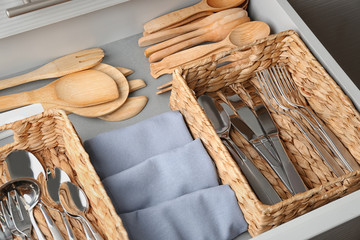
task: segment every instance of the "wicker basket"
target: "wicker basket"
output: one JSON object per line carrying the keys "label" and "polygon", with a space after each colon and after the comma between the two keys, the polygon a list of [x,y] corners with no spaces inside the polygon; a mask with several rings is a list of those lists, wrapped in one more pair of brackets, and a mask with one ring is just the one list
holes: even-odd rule
{"label": "wicker basket", "polygon": [[345,176],[337,177],[332,173],[313,148],[306,140],[297,127],[290,119],[272,112],[273,117],[278,127],[286,150],[300,175],[309,189],[305,192],[291,196],[276,175],[268,165],[240,135],[233,135],[240,148],[252,159],[254,163],[268,179],[283,200],[275,205],[265,205],[259,201],[234,161],[218,137],[210,122],[197,102],[196,97],[203,94],[231,88],[241,94],[244,89],[244,85],[250,82],[256,84],[255,72],[280,62],[286,65],[309,105],[322,120],[337,136],[349,150],[359,163],[360,157],[359,147],[360,143],[360,116],[350,100],[316,60],[296,33],[290,30],[267,37],[247,46],[218,54],[175,70],[173,77],[170,104],[172,109],[181,111],[194,137],[200,137],[217,166],[218,174],[224,184],[229,184],[236,194],[239,205],[249,226],[249,231],[252,237],[268,230],[357,190],[360,188],[360,180],[359,171],[347,172]]}
{"label": "wicker basket", "polygon": [[[3,174],[3,165],[6,155],[15,150],[27,150],[33,153],[42,162],[43,166],[52,169],[55,167],[60,167],[70,176],[71,180],[84,190],[89,200],[90,208],[86,216],[89,220],[97,229],[105,239],[128,239],[128,235],[123,226],[121,220],[118,216],[97,175],[71,123],[63,111],[50,110],[29,118],[5,125],[0,127],[0,131],[11,128],[14,132],[14,142],[0,147],[0,170]],[[53,239],[50,233],[39,209],[35,208],[34,215],[46,239]],[[69,218],[71,224],[77,239],[86,239],[80,223],[76,219]],[[49,209],[49,211],[63,235],[67,236],[60,214],[56,211]],[[4,177],[1,173],[1,183],[5,181]]]}

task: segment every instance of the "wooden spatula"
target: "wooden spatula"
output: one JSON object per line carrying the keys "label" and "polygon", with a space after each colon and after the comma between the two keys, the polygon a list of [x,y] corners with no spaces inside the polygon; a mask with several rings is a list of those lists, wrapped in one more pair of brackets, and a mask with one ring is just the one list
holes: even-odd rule
{"label": "wooden spatula", "polygon": [[72,73],[84,70],[91,68],[101,62],[104,56],[104,51],[99,48],[93,48],[91,49],[84,50],[67,55],[52,61],[49,63],[35,70],[25,74],[8,79],[0,80],[0,90],[12,87],[26,83],[38,80],[52,78],[61,77],[66,75]]}
{"label": "wooden spatula", "polygon": [[51,103],[64,106],[83,107],[90,106],[114,100],[119,97],[119,92],[115,81],[108,75],[99,71],[90,69],[92,70],[86,70],[70,74],[58,79],[47,85],[39,89],[5,96],[0,97],[0,111],[3,111],[31,104],[36,103]]}

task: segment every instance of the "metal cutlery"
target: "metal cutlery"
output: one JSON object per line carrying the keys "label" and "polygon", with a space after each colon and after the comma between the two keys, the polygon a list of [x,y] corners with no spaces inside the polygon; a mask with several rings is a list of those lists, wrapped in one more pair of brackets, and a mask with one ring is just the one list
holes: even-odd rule
{"label": "metal cutlery", "polygon": [[[13,222],[17,230],[21,233],[23,233],[22,238],[25,239],[25,237],[30,240],[32,239],[31,236],[31,228],[32,224],[31,223],[30,216],[18,194],[16,190],[11,191],[13,192],[8,192],[7,204],[8,204]],[[14,196],[11,195],[14,194]]]}
{"label": "metal cutlery", "polygon": [[313,146],[319,154],[319,155],[324,161],[333,171],[335,175],[340,176],[346,174],[340,167],[336,161],[331,155],[324,147],[312,134],[302,122],[297,120],[292,115],[288,113],[289,108],[283,105],[280,101],[280,94],[279,90],[275,87],[273,82],[271,80],[270,72],[266,69],[256,73],[257,78],[263,94],[268,105],[276,112],[280,114],[286,115],[288,117],[297,125],[299,129]]}
{"label": "metal cutlery", "polygon": [[13,239],[12,234],[12,233],[9,228],[6,222],[5,216],[3,212],[4,212],[3,209],[4,209],[2,201],[0,201],[1,206],[0,211],[0,225],[2,229],[1,233],[1,237],[0,239],[9,240]]}
{"label": "metal cutlery", "polygon": [[259,200],[266,204],[271,205],[281,201],[281,199],[265,177],[261,173],[255,166],[237,146],[232,140],[229,136],[231,125],[230,118],[224,110],[219,110],[218,105],[217,107],[214,99],[207,95],[203,95],[198,98],[198,102],[203,108],[218,135],[221,139],[223,143],[227,148],[234,159],[237,163],[253,189]]}
{"label": "metal cutlery", "polygon": [[[320,119],[316,115],[311,109],[304,106],[304,99],[293,80],[290,76],[284,64],[277,64],[269,69],[270,75],[272,80],[278,88],[281,96],[285,101],[288,105],[287,106],[291,111],[296,110],[309,124],[317,133],[335,155],[349,171],[359,170],[360,166],[340,141],[328,127],[320,122]],[[310,118],[305,116],[306,112]]]}
{"label": "metal cutlery", "polygon": [[[23,177],[38,180],[41,174],[45,179],[46,177],[45,170],[38,159],[31,153],[27,151],[23,150],[19,150],[12,152],[7,156],[5,160],[6,164],[4,171],[9,171],[4,174],[6,176],[10,176],[11,179],[15,180]],[[40,200],[37,204],[41,211],[52,235],[55,240],[64,240],[60,232],[55,224],[44,206]],[[41,231],[38,226],[31,210],[30,214],[33,225],[36,233],[39,239],[45,239]]]}
{"label": "metal cutlery", "polygon": [[[234,111],[229,107],[224,106],[224,110],[228,109],[228,114],[232,116],[231,120],[234,126],[252,145],[262,156],[266,160],[288,189],[292,195],[302,192],[305,192],[307,189],[298,173],[288,157],[281,143],[276,126],[273,122],[271,117],[266,108],[261,108],[258,104],[258,112],[260,115],[256,116],[252,110],[245,104],[241,97],[232,90],[230,88],[226,99],[228,102],[234,109],[237,115],[234,115]],[[252,133],[251,136],[247,134]]]}

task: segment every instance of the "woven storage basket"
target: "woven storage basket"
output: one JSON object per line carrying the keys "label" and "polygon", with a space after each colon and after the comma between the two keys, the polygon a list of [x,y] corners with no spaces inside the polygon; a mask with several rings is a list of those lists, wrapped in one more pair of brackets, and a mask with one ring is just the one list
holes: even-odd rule
{"label": "woven storage basket", "polygon": [[343,176],[337,177],[333,174],[290,119],[272,112],[273,117],[278,127],[286,150],[300,175],[309,189],[305,192],[291,196],[276,175],[268,165],[240,135],[232,135],[241,148],[268,179],[283,200],[275,205],[265,205],[259,201],[236,164],[218,137],[210,122],[197,102],[196,97],[219,90],[225,91],[230,87],[241,95],[244,90],[243,86],[251,82],[256,85],[255,73],[277,63],[281,62],[285,64],[312,109],[343,143],[359,163],[360,157],[359,147],[360,143],[360,116],[349,99],[313,56],[299,37],[294,31],[290,30],[278,34],[272,35],[246,46],[226,52],[219,53],[201,61],[187,65],[175,70],[173,77],[170,105],[173,110],[180,110],[187,122],[194,137],[200,137],[214,161],[223,184],[229,184],[236,194],[239,205],[249,226],[249,233],[254,236],[273,228],[294,218],[355,191],[360,188],[360,171],[348,172]]}
{"label": "woven storage basket", "polygon": [[[121,220],[118,216],[97,175],[89,159],[89,157],[83,148],[80,140],[71,123],[63,111],[50,110],[43,113],[18,121],[0,127],[0,131],[7,129],[12,129],[14,133],[14,142],[0,147],[0,170],[3,174],[3,166],[5,157],[11,152],[15,150],[27,150],[33,153],[40,160],[44,167],[51,169],[58,167],[64,170],[70,177],[72,182],[76,184],[84,190],[89,200],[90,208],[86,216],[91,223],[101,234],[106,239],[128,239],[128,235],[123,226]],[[46,239],[53,239],[50,233],[39,209],[35,208],[34,213],[37,221]],[[77,239],[86,239],[81,224],[75,219],[69,218],[71,224]],[[49,212],[65,238],[67,236],[66,231],[59,213],[49,208]],[[6,180],[2,173],[1,184]]]}

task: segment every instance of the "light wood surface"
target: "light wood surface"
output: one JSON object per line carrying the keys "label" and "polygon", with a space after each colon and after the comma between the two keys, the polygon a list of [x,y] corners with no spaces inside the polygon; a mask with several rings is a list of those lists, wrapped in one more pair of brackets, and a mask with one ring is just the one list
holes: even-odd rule
{"label": "light wood surface", "polygon": [[220,42],[216,43],[203,45],[194,47],[177,53],[172,55],[165,58],[161,61],[157,63],[150,63],[151,73],[155,78],[160,72],[164,72],[167,69],[173,69],[178,66],[182,65],[213,53],[217,50],[222,49],[229,49],[238,47],[252,42],[258,39],[268,36],[270,32],[270,28],[266,23],[258,21],[251,21],[253,22],[244,23],[233,29],[225,39]]}
{"label": "light wood surface", "polygon": [[[108,102],[87,107],[79,107],[65,106],[43,103],[44,109],[48,109],[55,108],[62,109],[76,114],[81,116],[90,117],[96,117],[104,115],[109,113],[115,110],[124,104],[128,96],[130,88],[127,80],[123,74],[116,68],[104,63],[100,63],[100,64],[94,67],[95,70],[100,71],[106,74],[112,78],[116,82],[119,92],[119,97],[115,100]],[[132,84],[138,86],[140,83],[136,80],[136,82]]]}
{"label": "light wood surface", "polygon": [[60,77],[72,73],[88,69],[96,65],[101,62],[104,56],[104,51],[99,48],[92,48],[73,53],[59,58],[54,60],[43,66],[35,70],[25,74],[8,79],[0,80],[0,90],[26,83],[38,80]]}
{"label": "light wood surface", "polygon": [[116,67],[116,69],[117,69],[126,77],[132,74],[133,72],[134,74],[134,71],[130,69],[122,67]]}
{"label": "light wood surface", "polygon": [[203,0],[196,4],[186,8],[181,9],[159,17],[152,20],[148,22],[144,25],[144,30],[149,33],[152,33],[174,24],[194,15],[201,12],[210,11],[214,12],[219,11],[226,9],[235,7],[241,5],[245,0]]}
{"label": "light wood surface", "polygon": [[[139,46],[142,47],[158,43],[175,37],[198,29],[209,25],[221,20],[226,17],[235,13],[240,13],[246,11],[241,8],[232,8],[215,13],[208,16],[199,21],[196,21],[179,27],[163,30],[141,37],[138,41]],[[241,17],[246,15],[242,15]]]}
{"label": "light wood surface", "polygon": [[3,111],[35,103],[51,103],[64,106],[70,106],[83,107],[90,106],[114,100],[119,97],[119,92],[116,83],[111,77],[104,73],[96,70],[92,69],[70,74],[58,79],[47,85],[39,89],[5,96],[0,97],[0,111]]}
{"label": "light wood surface", "polygon": [[122,106],[117,110],[109,114],[99,117],[101,119],[108,121],[121,121],[132,117],[136,115],[141,112],[146,105],[148,100],[149,99],[145,96],[139,96],[135,97],[129,97],[123,106]]}
{"label": "light wood surface", "polygon": [[184,41],[178,43],[160,50],[152,54],[149,58],[149,62],[155,62],[160,60],[167,56],[177,52],[197,45],[206,42],[217,42],[222,40],[237,26],[243,23],[251,21],[249,17],[242,17],[230,22],[228,22],[222,25],[216,25],[218,24],[213,25],[200,29],[202,33],[201,34]]}

